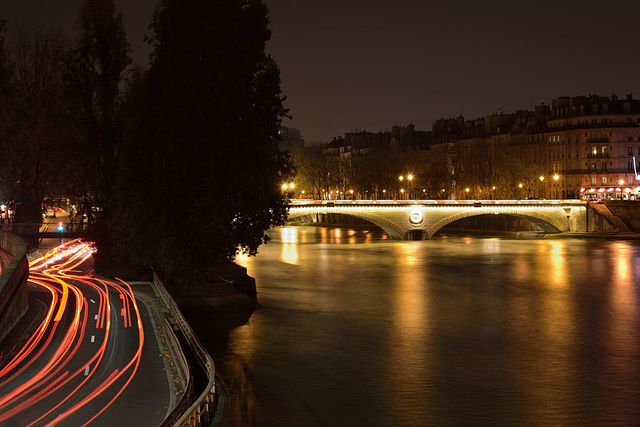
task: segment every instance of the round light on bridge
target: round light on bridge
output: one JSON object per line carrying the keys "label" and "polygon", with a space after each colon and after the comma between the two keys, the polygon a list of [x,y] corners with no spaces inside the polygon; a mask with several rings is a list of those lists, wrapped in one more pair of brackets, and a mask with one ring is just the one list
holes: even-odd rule
{"label": "round light on bridge", "polygon": [[423,214],[421,210],[421,209],[416,206],[412,208],[409,214],[409,219],[412,224],[420,224],[423,220]]}

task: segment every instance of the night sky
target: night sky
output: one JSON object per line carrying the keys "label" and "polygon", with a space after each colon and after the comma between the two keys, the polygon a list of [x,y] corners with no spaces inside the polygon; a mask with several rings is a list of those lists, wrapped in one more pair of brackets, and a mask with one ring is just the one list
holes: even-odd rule
{"label": "night sky", "polygon": [[[574,1],[511,1],[345,0],[266,0],[271,12],[273,37],[268,49],[281,67],[283,91],[294,119],[286,124],[299,128],[307,142],[324,141],[353,130],[379,131],[397,125],[415,124],[417,128],[428,130],[435,119],[460,115],[473,118],[502,111],[508,112],[550,102],[551,98],[564,95],[602,94],[623,96],[631,91],[640,98],[640,24],[640,0],[596,2]],[[4,0],[0,15],[16,26],[22,24],[56,26],[70,31],[77,16],[80,0]],[[116,0],[116,5],[124,14],[128,35],[134,47],[135,62],[145,64],[150,50],[142,41],[157,0]]]}

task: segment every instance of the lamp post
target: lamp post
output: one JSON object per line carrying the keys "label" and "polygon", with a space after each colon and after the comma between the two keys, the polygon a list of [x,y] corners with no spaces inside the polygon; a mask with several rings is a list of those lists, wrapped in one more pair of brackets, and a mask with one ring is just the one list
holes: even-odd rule
{"label": "lamp post", "polygon": [[[402,185],[402,183],[404,180],[404,176],[402,175],[401,174],[398,178],[400,182],[399,186],[400,185]],[[404,191],[400,191],[400,193],[404,193]],[[398,198],[400,198],[400,194],[399,193]]]}
{"label": "lamp post", "polygon": [[409,189],[408,198],[411,199],[412,197],[411,184],[412,186],[413,175],[411,174],[410,173],[407,177],[407,178],[409,182]]}

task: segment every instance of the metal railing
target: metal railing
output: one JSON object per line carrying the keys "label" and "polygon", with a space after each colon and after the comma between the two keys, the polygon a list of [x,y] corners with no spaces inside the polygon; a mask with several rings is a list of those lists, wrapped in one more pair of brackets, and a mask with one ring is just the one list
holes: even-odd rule
{"label": "metal railing", "polygon": [[202,346],[188,323],[184,318],[182,314],[174,300],[167,290],[162,281],[154,270],[153,277],[152,286],[157,295],[161,298],[168,309],[172,317],[194,355],[196,356],[200,365],[206,373],[208,377],[208,382],[204,390],[192,404],[178,418],[175,413],[171,418],[177,418],[171,425],[178,427],[197,427],[208,425],[212,422],[215,413],[216,405],[216,396],[215,367],[212,358]]}

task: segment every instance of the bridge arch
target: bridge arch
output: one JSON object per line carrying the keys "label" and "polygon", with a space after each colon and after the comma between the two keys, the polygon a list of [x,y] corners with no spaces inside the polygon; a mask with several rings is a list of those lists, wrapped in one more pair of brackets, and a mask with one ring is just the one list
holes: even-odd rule
{"label": "bridge arch", "polygon": [[[406,229],[397,223],[399,222],[389,218],[388,212],[385,216],[373,212],[347,207],[337,207],[331,209],[331,212],[327,212],[327,209],[319,208],[305,208],[289,209],[288,220],[307,217],[315,214],[338,213],[365,220],[380,228],[385,232],[393,239],[404,239],[406,234]],[[400,211],[399,215],[404,215]]]}
{"label": "bridge arch", "polygon": [[539,227],[544,231],[550,233],[557,233],[569,230],[569,225],[568,220],[563,221],[556,216],[534,211],[523,212],[514,210],[512,211],[507,210],[503,212],[469,211],[465,211],[453,214],[439,220],[431,225],[428,225],[425,230],[425,238],[430,239],[438,231],[449,224],[459,220],[476,216],[498,214],[518,217],[526,219]]}

